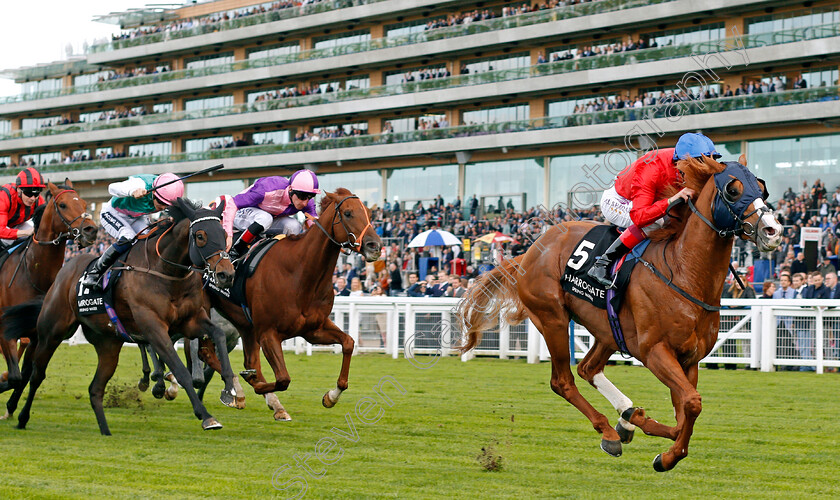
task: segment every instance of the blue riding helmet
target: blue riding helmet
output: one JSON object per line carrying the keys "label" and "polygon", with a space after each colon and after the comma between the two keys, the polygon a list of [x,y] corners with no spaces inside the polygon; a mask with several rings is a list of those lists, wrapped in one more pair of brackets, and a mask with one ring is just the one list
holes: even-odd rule
{"label": "blue riding helmet", "polygon": [[715,159],[722,157],[715,149],[714,143],[707,137],[700,133],[686,133],[681,136],[678,141],[675,148],[674,161],[688,157],[693,158],[698,158],[702,156],[709,156]]}

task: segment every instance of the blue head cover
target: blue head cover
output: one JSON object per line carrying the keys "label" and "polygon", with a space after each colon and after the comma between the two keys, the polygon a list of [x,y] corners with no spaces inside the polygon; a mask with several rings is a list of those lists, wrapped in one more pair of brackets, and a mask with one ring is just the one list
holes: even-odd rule
{"label": "blue head cover", "polygon": [[705,155],[716,159],[722,157],[715,149],[714,143],[707,137],[700,133],[686,133],[680,137],[675,147],[674,161],[687,158],[699,158]]}
{"label": "blue head cover", "polygon": [[[715,184],[718,192],[713,203],[713,221],[718,228],[724,230],[733,230],[741,223],[736,219],[743,219],[747,208],[758,198],[763,198],[764,191],[753,174],[743,165],[737,162],[721,162],[726,166],[723,171],[714,175]],[[743,185],[742,195],[735,201],[726,199],[726,185],[735,180],[740,181]]]}

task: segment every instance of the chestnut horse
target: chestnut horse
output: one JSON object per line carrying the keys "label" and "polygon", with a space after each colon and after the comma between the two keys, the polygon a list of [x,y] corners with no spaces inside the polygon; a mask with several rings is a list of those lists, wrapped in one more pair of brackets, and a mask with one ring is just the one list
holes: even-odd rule
{"label": "chestnut horse", "polygon": [[[161,355],[189,396],[195,415],[201,420],[203,429],[217,429],[222,427],[208,412],[195,393],[190,376],[173,347],[171,337],[180,334],[192,339],[210,335],[216,343],[225,383],[221,399],[224,404],[232,406],[235,394],[232,371],[224,344],[225,334],[211,322],[203,305],[202,280],[191,265],[211,277],[222,287],[229,287],[235,271],[225,249],[225,235],[220,220],[223,205],[214,211],[194,207],[180,197],[168,210],[173,219],[165,219],[157,223],[149,236],[133,245],[125,257],[125,265],[117,264],[126,273],[115,285],[113,307],[131,341],[149,343]],[[18,428],[25,429],[36,392],[43,380],[48,363],[61,342],[72,335],[80,324],[87,340],[95,347],[98,358],[98,367],[89,388],[90,400],[102,435],[110,435],[102,404],[104,389],[116,369],[124,338],[118,334],[111,319],[104,313],[82,316],[78,312],[76,286],[94,256],[84,255],[70,260],[61,270],[41,303],[31,302],[7,309],[3,317],[7,337],[20,336],[36,327],[35,348],[29,394],[18,420]]]}
{"label": "chestnut horse", "polygon": [[[34,219],[35,235],[26,239],[24,249],[9,256],[0,270],[0,308],[10,307],[27,301],[46,293],[64,262],[67,239],[72,238],[83,247],[93,244],[97,235],[97,227],[92,218],[86,211],[86,203],[73,188],[68,179],[63,186],[48,183],[47,202],[37,209]],[[18,352],[17,341],[0,340],[0,346],[9,368],[8,375],[4,374],[3,380],[0,384],[0,392],[13,388],[23,380],[17,363],[29,344],[29,338],[22,338]],[[8,410],[0,419],[10,418],[11,414]]]}
{"label": "chestnut horse", "polygon": [[[629,443],[636,425],[647,434],[675,440],[669,450],[653,459],[655,471],[671,470],[686,455],[695,420],[701,412],[701,398],[697,390],[699,362],[711,351],[717,339],[720,320],[719,305],[735,235],[754,241],[762,252],[777,248],[781,238],[781,227],[763,201],[762,186],[744,166],[734,162],[722,164],[706,159],[681,161],[678,165],[685,174],[685,185],[698,192],[696,205],[683,205],[677,212],[680,222],[654,237],[643,258],[665,275],[661,278],[643,264],[634,268],[619,316],[629,353],[644,364],[670,390],[677,426],[667,426],[649,418],[605,377],[603,370],[609,358],[619,347],[611,332],[606,312],[564,291],[561,284],[566,265],[580,239],[595,225],[590,222],[570,222],[549,228],[522,256],[510,260],[483,276],[459,307],[458,316],[467,341],[460,346],[463,353],[477,345],[484,330],[492,328],[501,310],[510,311],[506,319],[513,324],[528,317],[543,335],[551,356],[551,388],[585,415],[602,436],[601,448],[612,456],[621,456],[621,443]],[[569,332],[570,318],[586,327],[596,340],[577,368],[578,374],[607,398],[621,417],[615,428],[577,390],[570,367]],[[578,249],[573,258],[585,260],[590,258]],[[694,299],[681,296],[678,289]]]}
{"label": "chestnut horse", "polygon": [[[334,296],[332,279],[340,250],[347,249],[360,253],[371,263],[380,257],[381,241],[370,222],[368,210],[355,195],[341,187],[334,193],[326,193],[320,204],[320,216],[314,220],[314,226],[300,235],[285,237],[269,249],[252,277],[248,278],[245,286],[246,298],[253,322],[249,322],[241,307],[212,292],[207,293],[211,305],[233,324],[240,334],[243,342],[246,371],[241,373],[257,394],[263,394],[277,421],[291,419],[273,392],[286,390],[291,380],[286,368],[281,344],[284,340],[300,336],[312,344],[338,344],[342,346],[343,359],[336,387],[323,395],[322,404],[329,408],[335,405],[343,391],[347,389],[350,360],[354,349],[354,340],[328,318],[333,308]],[[268,383],[260,370],[260,347],[274,371],[275,382]]]}

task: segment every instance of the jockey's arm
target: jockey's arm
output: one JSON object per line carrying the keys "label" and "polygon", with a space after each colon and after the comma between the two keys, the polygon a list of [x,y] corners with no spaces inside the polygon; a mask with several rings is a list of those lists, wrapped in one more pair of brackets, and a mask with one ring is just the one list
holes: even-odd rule
{"label": "jockey's arm", "polygon": [[108,187],[109,194],[115,197],[130,197],[137,189],[145,190],[146,184],[144,180],[138,177],[133,177],[121,182],[111,183]]}

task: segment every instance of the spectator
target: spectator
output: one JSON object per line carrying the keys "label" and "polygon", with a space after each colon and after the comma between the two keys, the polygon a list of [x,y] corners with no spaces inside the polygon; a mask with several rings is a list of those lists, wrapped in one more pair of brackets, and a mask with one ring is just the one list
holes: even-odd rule
{"label": "spectator", "polygon": [[348,296],[356,297],[365,295],[362,288],[361,279],[358,277],[353,277],[351,281],[350,292],[349,290]]}
{"label": "spectator", "polygon": [[774,298],[773,297],[776,290],[776,284],[771,280],[767,280],[763,283],[762,290],[762,294],[761,298],[766,299]]}
{"label": "spectator", "polygon": [[338,277],[334,286],[334,294],[337,296],[350,296],[350,290],[347,286],[346,280],[342,277]]}
{"label": "spectator", "polygon": [[796,256],[796,258],[791,264],[791,273],[795,275],[799,273],[808,273],[808,268],[807,264],[805,260],[804,252],[800,251]]}
{"label": "spectator", "polygon": [[392,262],[389,266],[390,275],[388,280],[389,292],[390,296],[395,296],[398,294],[403,292],[402,279],[399,269],[396,263]]}

